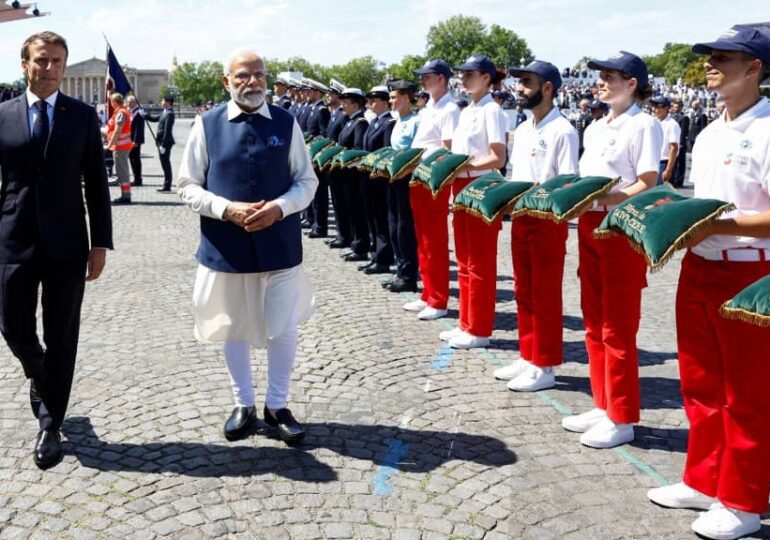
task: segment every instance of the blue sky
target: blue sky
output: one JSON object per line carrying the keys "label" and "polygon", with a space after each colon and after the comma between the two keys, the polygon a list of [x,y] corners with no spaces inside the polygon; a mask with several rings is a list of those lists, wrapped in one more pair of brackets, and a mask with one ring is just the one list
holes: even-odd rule
{"label": "blue sky", "polygon": [[399,61],[404,54],[424,53],[426,32],[431,25],[454,14],[477,15],[487,24],[495,23],[513,30],[527,41],[535,56],[563,67],[574,64],[581,56],[606,57],[622,48],[641,55],[658,53],[666,42],[691,42],[713,39],[735,22],[770,21],[770,2],[766,0],[727,1],[723,0],[630,2],[626,0],[391,0],[375,2],[338,3],[303,0],[132,0],[124,3],[92,0],[38,0],[39,10],[52,12],[50,17],[0,24],[0,81],[14,80],[20,76],[18,52],[21,42],[33,32],[49,29],[63,34],[70,45],[70,64],[95,56],[104,57],[103,31],[110,40],[121,63],[142,68],[168,68],[175,51],[180,62],[224,59],[232,49],[251,46],[267,57],[303,56],[311,61],[326,64],[343,63],[353,57],[370,55],[387,63]]}

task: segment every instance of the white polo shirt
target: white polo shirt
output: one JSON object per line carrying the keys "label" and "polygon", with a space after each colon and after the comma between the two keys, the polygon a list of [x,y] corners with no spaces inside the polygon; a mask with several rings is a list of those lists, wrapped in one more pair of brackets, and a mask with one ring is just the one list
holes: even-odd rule
{"label": "white polo shirt", "polygon": [[513,146],[509,161],[512,169],[511,180],[541,183],[560,174],[573,174],[578,172],[579,139],[577,132],[570,122],[560,114],[559,110],[555,105],[537,125],[533,117],[519,125],[513,135]]}
{"label": "white polo shirt", "polygon": [[460,110],[448,92],[436,102],[431,97],[419,115],[419,125],[414,139],[412,143],[412,148],[426,148],[425,156],[440,148],[443,140],[453,140],[453,135],[459,120]]}
{"label": "white polo shirt", "polygon": [[663,135],[663,141],[660,152],[660,161],[665,161],[669,160],[670,146],[672,144],[679,146],[681,133],[681,128],[677,122],[668,114],[663,121],[659,121]]}
{"label": "white polo shirt", "polygon": [[[690,178],[694,185],[694,197],[699,198],[714,198],[735,204],[737,210],[723,216],[730,217],[756,214],[770,210],[770,102],[763,96],[755,105],[733,120],[726,121],[724,112],[700,133],[693,148]],[[717,235],[712,235],[692,249],[696,254],[703,255],[709,251],[746,247],[770,249],[770,239]]]}
{"label": "white polo shirt", "polygon": [[[490,147],[495,143],[506,144],[506,135],[508,123],[508,118],[499,105],[492,98],[491,94],[487,94],[477,103],[472,102],[461,111],[458,125],[452,140],[452,152],[471,156],[475,159],[488,156],[491,152]],[[473,171],[474,176],[482,175],[492,171],[492,169]]]}
{"label": "white polo shirt", "polygon": [[589,176],[620,177],[621,181],[611,190],[615,192],[626,188],[637,182],[639,176],[648,172],[658,173],[663,136],[659,122],[651,116],[643,112],[637,104],[633,104],[627,111],[617,117],[613,117],[612,113],[591,123],[584,133],[584,152],[579,162],[580,176]]}

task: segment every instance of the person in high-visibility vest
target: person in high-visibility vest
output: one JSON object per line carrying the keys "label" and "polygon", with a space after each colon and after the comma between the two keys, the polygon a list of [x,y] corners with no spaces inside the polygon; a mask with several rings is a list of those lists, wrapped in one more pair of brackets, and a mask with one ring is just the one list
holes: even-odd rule
{"label": "person in high-visibility vest", "polygon": [[129,111],[124,105],[124,96],[118,92],[110,95],[110,101],[114,111],[107,123],[107,149],[113,152],[116,172],[121,192],[120,197],[112,201],[116,204],[127,204],[131,202],[131,187],[129,169],[129,154],[134,145],[131,139],[131,116]]}

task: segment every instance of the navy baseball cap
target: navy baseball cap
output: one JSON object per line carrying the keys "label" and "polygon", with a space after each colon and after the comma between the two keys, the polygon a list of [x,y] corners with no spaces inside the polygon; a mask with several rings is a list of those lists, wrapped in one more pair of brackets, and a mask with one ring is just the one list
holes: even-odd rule
{"label": "navy baseball cap", "polygon": [[486,56],[482,54],[471,54],[462,65],[455,67],[456,70],[461,71],[477,71],[488,74],[494,78],[497,73],[497,69],[494,63]]}
{"label": "navy baseball cap", "polygon": [[545,61],[535,60],[526,66],[515,68],[509,68],[509,74],[514,77],[521,77],[522,74],[527,73],[533,73],[539,76],[543,79],[552,83],[555,91],[559,89],[562,83],[562,79],[557,67],[550,63]]}
{"label": "navy baseball cap", "polygon": [[770,64],[770,36],[753,27],[744,25],[735,25],[722,34],[716,41],[696,44],[692,47],[692,51],[697,54],[710,54],[713,50],[730,51],[740,51]]}
{"label": "navy baseball cap", "polygon": [[593,110],[602,110],[607,111],[609,106],[605,103],[597,99],[595,99],[590,103],[589,108]]}
{"label": "navy baseball cap", "polygon": [[641,58],[627,51],[620,51],[606,60],[590,60],[587,64],[588,68],[594,70],[607,69],[619,71],[637,79],[638,87],[645,88],[649,83],[647,66]]}
{"label": "navy baseball cap", "polygon": [[413,73],[419,76],[429,74],[443,74],[448,80],[452,75],[451,68],[446,61],[439,59],[431,59],[426,62],[423,67],[412,71]]}
{"label": "navy baseball cap", "polygon": [[659,95],[651,98],[650,101],[653,105],[657,105],[669,108],[671,107],[671,100],[665,96]]}

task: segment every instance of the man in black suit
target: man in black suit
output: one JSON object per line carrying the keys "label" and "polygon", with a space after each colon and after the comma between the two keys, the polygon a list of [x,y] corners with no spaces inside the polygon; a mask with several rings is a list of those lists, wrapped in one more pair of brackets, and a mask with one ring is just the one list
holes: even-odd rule
{"label": "man in black suit", "polygon": [[[331,114],[327,106],[324,102],[324,96],[329,93],[329,88],[323,84],[313,79],[303,78],[302,83],[307,86],[310,105],[306,123],[306,132],[312,136],[326,137]],[[328,233],[328,182],[325,174],[319,174],[319,185],[313,202],[308,209],[308,218],[311,224],[308,238],[325,238]]]}
{"label": "man in black suit", "polygon": [[[20,360],[27,378],[31,379],[30,404],[40,426],[33,457],[39,468],[47,468],[57,464],[62,454],[59,431],[67,409],[76,359],[80,321],[80,310],[86,282],[97,279],[104,268],[107,250],[112,248],[111,208],[98,119],[92,107],[64,95],[58,90],[64,74],[68,51],[65,39],[51,31],[31,35],[23,44],[21,65],[27,81],[26,93],[0,105],[0,168],[3,174],[0,195],[0,330],[10,350]],[[39,340],[36,328],[37,291],[42,287],[44,349]]]}
{"label": "man in black suit", "polygon": [[157,120],[147,117],[152,121],[157,121],[158,125],[156,133],[156,140],[158,148],[161,166],[164,174],[164,182],[162,188],[158,189],[159,192],[171,192],[172,172],[170,160],[170,156],[172,148],[175,143],[173,135],[173,127],[175,118],[173,109],[174,99],[173,95],[166,95],[162,101],[163,111]]}
{"label": "man in black suit", "polygon": [[143,183],[142,176],[141,147],[145,142],[145,125],[144,112],[139,106],[138,102],[134,96],[127,97],[127,103],[131,116],[131,139],[133,146],[129,154],[129,159],[134,178],[133,186],[141,186]]}

